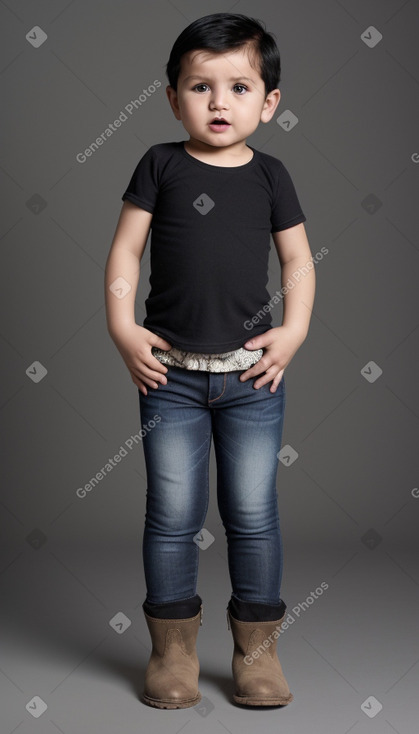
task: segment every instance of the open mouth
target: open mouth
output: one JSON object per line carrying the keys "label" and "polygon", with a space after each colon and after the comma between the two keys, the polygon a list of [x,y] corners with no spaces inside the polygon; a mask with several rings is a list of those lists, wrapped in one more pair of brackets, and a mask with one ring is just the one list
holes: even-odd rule
{"label": "open mouth", "polygon": [[222,118],[214,118],[214,120],[208,124],[212,132],[219,133],[223,133],[221,132],[227,131],[231,124]]}

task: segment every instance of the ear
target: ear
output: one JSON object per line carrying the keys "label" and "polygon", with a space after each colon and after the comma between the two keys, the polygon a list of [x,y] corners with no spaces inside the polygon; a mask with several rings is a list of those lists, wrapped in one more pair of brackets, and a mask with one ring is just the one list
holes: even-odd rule
{"label": "ear", "polygon": [[177,120],[181,120],[181,118],[178,101],[177,92],[169,84],[166,88],[166,93],[168,97],[169,102],[173,112]]}
{"label": "ear", "polygon": [[261,121],[265,123],[269,122],[273,116],[276,109],[279,103],[281,97],[281,93],[279,89],[274,89],[267,95],[261,114]]}

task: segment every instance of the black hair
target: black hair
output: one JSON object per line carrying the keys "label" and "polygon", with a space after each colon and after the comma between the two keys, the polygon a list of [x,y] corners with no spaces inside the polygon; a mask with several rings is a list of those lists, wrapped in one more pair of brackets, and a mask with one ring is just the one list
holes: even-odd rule
{"label": "black hair", "polygon": [[166,68],[166,73],[171,87],[176,91],[178,79],[181,68],[181,56],[192,50],[207,50],[217,53],[225,52],[248,46],[250,63],[253,67],[259,60],[259,72],[264,82],[266,95],[272,90],[277,88],[280,80],[281,68],[279,51],[273,36],[265,30],[260,21],[241,14],[215,13],[200,18],[191,23],[177,38],[172,48]]}

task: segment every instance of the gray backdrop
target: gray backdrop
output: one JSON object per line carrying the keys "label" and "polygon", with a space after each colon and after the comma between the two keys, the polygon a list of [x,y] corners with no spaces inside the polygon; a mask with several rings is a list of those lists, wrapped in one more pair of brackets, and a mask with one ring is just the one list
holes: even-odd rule
{"label": "gray backdrop", "polygon": [[[0,3],[2,33],[0,75],[3,112],[1,266],[2,344],[2,554],[0,580],[3,639],[0,669],[2,734],[157,731],[244,732],[262,731],[409,734],[418,731],[418,449],[419,399],[417,361],[419,335],[417,214],[419,165],[418,112],[418,3],[413,0],[310,0],[213,3],[175,0],[105,2],[8,0]],[[309,336],[287,368],[287,403],[283,444],[296,460],[278,464],[278,489],[285,558],[282,595],[288,606],[289,627],[277,643],[280,656],[295,701],[282,709],[248,709],[232,704],[231,639],[224,612],[230,593],[225,537],[216,506],[214,453],[211,457],[211,500],[205,527],[215,540],[201,552],[198,591],[204,600],[204,622],[199,634],[201,706],[177,711],[155,711],[139,701],[151,645],[141,607],[146,594],[141,555],[146,483],[142,446],[131,439],[140,429],[137,391],[105,325],[104,268],[126,187],[137,161],[152,144],[189,137],[172,113],[165,94],[165,67],[174,38],[195,18],[217,11],[239,12],[261,19],[276,36],[282,59],[281,102],[272,120],[247,140],[251,145],[282,160],[291,173],[307,220],[306,229],[314,256],[323,246],[329,251],[316,266],[317,291]],[[142,324],[149,273],[148,242],[136,304],[137,323]],[[83,498],[76,494],[123,447],[122,457]],[[121,124],[90,157],[79,156],[121,115]],[[280,286],[280,267],[272,246],[269,287],[272,292]],[[273,312],[274,326],[282,322],[278,305]]]}

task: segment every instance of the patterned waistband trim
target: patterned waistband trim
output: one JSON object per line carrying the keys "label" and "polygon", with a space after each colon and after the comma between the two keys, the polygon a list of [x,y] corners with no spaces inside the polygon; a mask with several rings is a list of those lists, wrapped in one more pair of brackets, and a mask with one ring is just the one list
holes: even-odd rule
{"label": "patterned waistband trim", "polygon": [[248,350],[242,347],[236,350],[218,354],[206,354],[181,350],[174,347],[167,351],[152,346],[152,354],[163,364],[170,366],[176,366],[191,370],[201,370],[211,372],[224,372],[247,369],[257,362],[263,355],[263,349],[253,350]]}

